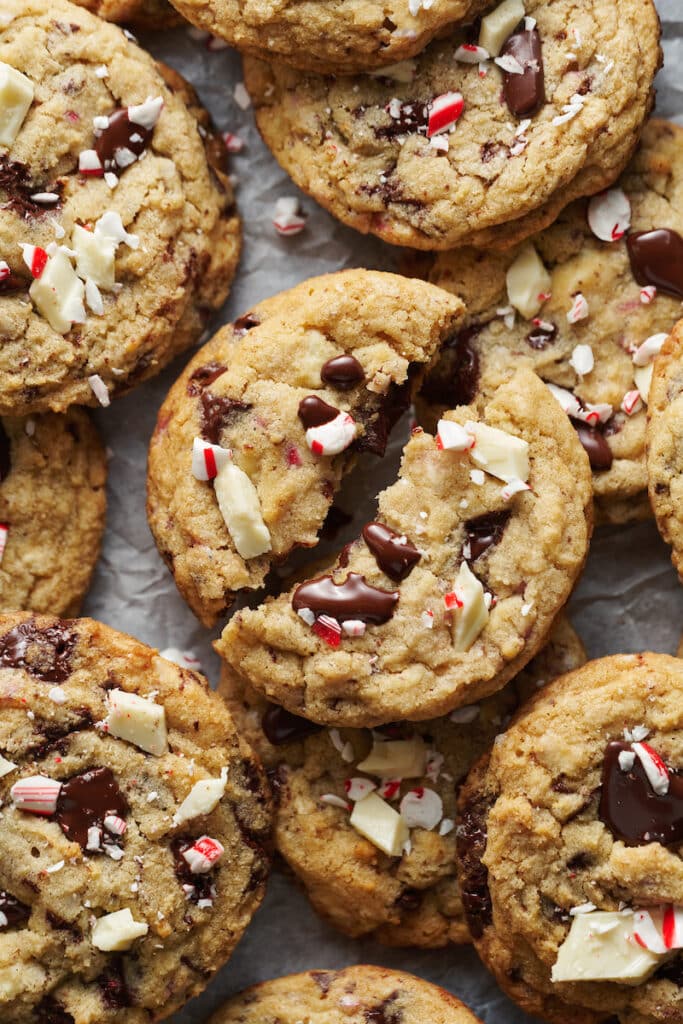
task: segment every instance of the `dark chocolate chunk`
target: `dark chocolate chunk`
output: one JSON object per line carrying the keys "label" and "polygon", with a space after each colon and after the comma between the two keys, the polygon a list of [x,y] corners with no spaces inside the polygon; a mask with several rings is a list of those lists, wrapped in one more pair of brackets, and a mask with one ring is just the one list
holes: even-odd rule
{"label": "dark chocolate chunk", "polygon": [[188,382],[187,389],[188,395],[193,396],[200,394],[203,389],[207,387],[227,371],[227,366],[215,362],[211,362],[203,366],[198,367],[191,375]]}
{"label": "dark chocolate chunk", "polygon": [[430,404],[444,406],[448,409],[470,404],[476,396],[479,378],[479,359],[473,341],[481,329],[481,325],[473,325],[463,329],[445,343],[436,366],[427,375],[421,391],[422,395]]}
{"label": "dark chocolate chunk", "polygon": [[35,620],[31,619],[15,627],[0,637],[0,666],[12,668],[24,668],[32,675],[47,682],[58,683],[65,682],[71,671],[72,657],[77,638],[65,621],[52,626],[39,628]]}
{"label": "dark chocolate chunk", "polygon": [[377,625],[387,622],[393,615],[399,599],[399,593],[382,590],[369,585],[361,574],[350,573],[345,581],[337,585],[331,576],[323,576],[302,584],[296,588],[292,600],[293,610],[308,609],[318,615],[329,615],[341,622],[349,620],[357,620]]}
{"label": "dark chocolate chunk", "polygon": [[343,391],[350,390],[356,385],[364,381],[365,375],[362,365],[353,355],[341,355],[328,360],[321,369],[321,380],[330,386]]}
{"label": "dark chocolate chunk", "polygon": [[511,113],[520,118],[530,117],[537,113],[546,101],[542,47],[540,35],[537,28],[519,31],[510,36],[502,48],[501,57],[512,56],[524,69],[522,74],[503,71],[504,84],[503,88],[504,96]]}
{"label": "dark chocolate chunk", "polygon": [[577,432],[580,442],[588,455],[591,468],[595,471],[605,471],[611,469],[613,458],[611,449],[601,430],[596,429],[581,421],[572,419],[572,424]]}
{"label": "dark chocolate chunk", "polygon": [[378,566],[385,574],[395,581],[400,582],[408,576],[421,557],[420,553],[410,541],[390,528],[378,522],[371,522],[364,527],[362,532],[364,540],[374,556]]}
{"label": "dark chocolate chunk", "polygon": [[252,314],[248,313],[236,319],[233,324],[233,330],[236,336],[240,336],[244,335],[254,328],[260,325],[261,321]]}
{"label": "dark chocolate chunk", "polygon": [[132,153],[137,160],[148,147],[153,131],[130,120],[127,108],[115,110],[110,116],[108,127],[96,132],[94,148],[105,170],[114,172],[119,175],[132,162],[127,154]]}
{"label": "dark chocolate chunk", "polygon": [[511,514],[509,509],[488,513],[465,522],[465,531],[470,550],[468,561],[474,561],[492,546],[499,543]]}
{"label": "dark chocolate chunk", "polygon": [[[419,133],[426,134],[429,120],[429,104],[423,101],[408,101],[400,104],[397,117],[391,117],[388,123],[375,127],[374,134],[379,139],[393,140],[402,136]],[[364,108],[359,108],[360,114],[364,113]],[[389,106],[385,109],[389,114]]]}
{"label": "dark chocolate chunk", "polygon": [[100,767],[72,777],[63,784],[58,798],[55,818],[67,837],[85,849],[88,841],[88,829],[92,827],[103,828],[104,818],[108,815],[125,816],[129,810],[127,802],[120,789],[112,770],[107,767]]}
{"label": "dark chocolate chunk", "polygon": [[676,231],[664,228],[651,231],[634,233],[627,237],[627,246],[632,272],[637,282],[642,286],[654,286],[660,291],[679,299],[683,298],[683,237]]}
{"label": "dark chocolate chunk", "polygon": [[0,931],[21,926],[27,922],[30,916],[31,908],[18,900],[11,894],[0,889]]}
{"label": "dark chocolate chunk", "polygon": [[273,746],[278,746],[301,740],[308,736],[320,731],[322,727],[317,724],[295,715],[278,705],[270,705],[262,716],[262,729],[268,740]]}
{"label": "dark chocolate chunk", "polygon": [[604,757],[599,816],[615,837],[632,846],[656,842],[666,846],[683,842],[683,776],[669,770],[669,792],[664,795],[656,794],[648,780],[643,767],[637,757],[631,771],[623,771],[619,765],[619,753],[632,750],[631,743],[616,741],[608,744]]}
{"label": "dark chocolate chunk", "polygon": [[366,1024],[400,1024],[403,1018],[403,1013],[400,1007],[395,1005],[399,995],[397,991],[392,993],[381,1003],[364,1011],[364,1015]]}
{"label": "dark chocolate chunk", "polygon": [[470,803],[459,818],[456,835],[460,872],[461,897],[468,925],[473,938],[477,939],[482,936],[485,928],[492,923],[492,908],[488,882],[488,870],[482,863],[487,841],[487,829],[486,820],[489,807],[488,803],[481,799],[479,801]]}
{"label": "dark chocolate chunk", "polygon": [[[0,195],[2,208],[11,210],[26,220],[53,212],[56,206],[61,200],[62,184],[58,182],[51,184],[35,181],[28,166],[22,163],[10,160],[8,156],[4,155],[0,157]],[[45,192],[56,194],[59,198],[51,203],[39,203],[30,197]],[[14,276],[14,287],[18,286],[18,278]],[[10,280],[6,279],[5,286],[11,288]]]}
{"label": "dark chocolate chunk", "polygon": [[402,384],[391,383],[386,395],[379,395],[368,392],[355,417],[363,426],[363,434],[353,443],[356,452],[366,452],[384,457],[390,432],[401,417],[411,405],[411,377],[414,371],[412,366],[409,370],[409,379]]}
{"label": "dark chocolate chunk", "polygon": [[333,420],[338,416],[340,410],[332,406],[317,396],[311,395],[305,398],[299,403],[298,412],[298,416],[305,430],[320,426]]}
{"label": "dark chocolate chunk", "polygon": [[220,444],[221,431],[232,423],[240,413],[246,412],[252,408],[251,404],[224,396],[217,396],[208,391],[204,390],[200,397],[202,424],[202,435],[204,439],[214,444]]}
{"label": "dark chocolate chunk", "polygon": [[76,1024],[73,1016],[64,1010],[63,1006],[52,997],[47,995],[34,1009],[34,1019],[37,1024]]}
{"label": "dark chocolate chunk", "polygon": [[109,1008],[115,1010],[127,1008],[132,1005],[131,996],[126,982],[122,957],[112,956],[109,960],[104,970],[97,979],[97,983],[100,989],[104,1004]]}

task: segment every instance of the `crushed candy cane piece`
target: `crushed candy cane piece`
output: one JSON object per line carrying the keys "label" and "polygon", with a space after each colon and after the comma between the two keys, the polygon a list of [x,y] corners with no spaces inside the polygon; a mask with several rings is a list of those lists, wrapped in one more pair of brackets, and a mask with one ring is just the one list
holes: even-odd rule
{"label": "crushed candy cane piece", "polygon": [[44,248],[22,243],[21,242],[22,257],[24,262],[28,268],[34,279],[40,278],[48,262],[48,254]]}
{"label": "crushed candy cane piece", "polygon": [[501,495],[504,501],[509,501],[514,495],[531,489],[528,483],[520,479],[512,479],[501,488]]}
{"label": "crushed candy cane piece", "polygon": [[443,802],[439,794],[429,788],[418,787],[407,792],[400,802],[399,809],[401,816],[409,828],[420,828],[431,831],[438,825],[443,816]]}
{"label": "crushed candy cane piece", "polygon": [[370,780],[360,777],[354,777],[345,780],[344,784],[346,793],[351,801],[356,802],[364,798],[370,793],[377,789],[377,785]]}
{"label": "crushed candy cane piece", "polygon": [[10,794],[16,809],[39,815],[49,816],[55,813],[58,797],[62,787],[60,782],[41,775],[37,775],[19,780],[11,787]]}
{"label": "crushed candy cane piece", "polygon": [[244,140],[239,135],[229,132],[224,132],[222,137],[227,150],[229,153],[234,154],[242,152],[245,146]]}
{"label": "crushed candy cane piece", "polygon": [[612,406],[605,403],[595,404],[581,402],[572,392],[550,383],[545,384],[567,415],[592,425],[599,423],[605,423],[611,416],[613,411]]}
{"label": "crushed candy cane piece", "polygon": [[642,367],[647,365],[654,360],[661,350],[668,337],[667,333],[658,333],[647,338],[636,350],[633,355],[633,362],[635,366]]}
{"label": "crushed candy cane piece", "polygon": [[243,82],[239,82],[234,86],[233,94],[235,101],[241,110],[247,110],[251,105],[251,99]]}
{"label": "crushed candy cane piece", "polygon": [[618,754],[618,763],[621,770],[625,772],[631,771],[635,763],[636,757],[635,752],[623,750]]}
{"label": "crushed candy cane piece", "polygon": [[654,286],[646,286],[640,289],[640,299],[641,303],[647,305],[652,303],[655,299],[657,295],[657,288]]}
{"label": "crushed candy cane piece", "polygon": [[308,428],[305,433],[306,442],[309,448],[314,454],[330,456],[339,454],[352,444],[356,436],[356,422],[348,413],[340,412],[335,418],[318,426]]}
{"label": "crushed candy cane piece", "polygon": [[435,98],[430,104],[427,131],[427,137],[430,138],[436,134],[450,129],[460,117],[464,108],[464,100],[462,94],[458,92],[447,92]]}
{"label": "crushed candy cane piece", "polygon": [[590,345],[586,344],[576,345],[573,351],[569,362],[579,377],[585,376],[593,370],[594,366],[594,358],[593,351]]}
{"label": "crushed candy cane piece", "polygon": [[191,847],[183,851],[182,856],[187,863],[192,874],[203,874],[211,870],[224,854],[224,847],[219,841],[207,835],[203,835],[195,841]]}
{"label": "crushed candy cane piece", "polygon": [[174,826],[178,826],[196,817],[208,814],[215,809],[225,792],[228,774],[228,768],[224,766],[221,770],[220,777],[201,780],[195,783],[187,796],[180,805],[174,814],[172,820]]}
{"label": "crushed candy cane piece", "polygon": [[589,308],[588,303],[584,295],[579,291],[573,298],[572,306],[566,315],[567,320],[569,324],[573,325],[585,319],[589,316]]}
{"label": "crushed candy cane piece", "polygon": [[488,60],[490,56],[488,52],[484,47],[473,44],[463,44],[457,48],[454,55],[456,61],[471,64],[479,63]]}
{"label": "crushed candy cane piece", "polygon": [[122,951],[129,950],[136,939],[146,935],[149,930],[148,924],[135,921],[129,908],[127,908],[99,917],[92,928],[91,937],[92,944],[98,949],[105,952]]}
{"label": "crushed candy cane piece", "polygon": [[346,811],[351,811],[351,805],[335,794],[323,794],[319,799],[320,803],[339,808]]}
{"label": "crushed candy cane piece", "polygon": [[147,131],[151,131],[157,124],[163,108],[164,104],[163,98],[161,96],[154,98],[148,97],[142,104],[129,106],[127,109],[128,120],[134,124],[140,125]]}
{"label": "crushed candy cane piece", "polygon": [[338,647],[341,642],[342,629],[340,624],[335,618],[325,615],[320,615],[315,620],[312,627],[313,632],[331,647]]}
{"label": "crushed candy cane piece", "polygon": [[622,411],[627,415],[631,416],[642,409],[642,400],[638,389],[629,391],[625,394],[622,400],[621,407]]}
{"label": "crushed candy cane piece", "polygon": [[118,836],[125,834],[127,827],[127,823],[120,816],[114,815],[106,815],[103,820],[103,824],[106,830],[112,834]]}
{"label": "crushed candy cane piece", "polygon": [[352,637],[362,637],[366,631],[366,624],[361,620],[345,620],[341,625],[342,630],[345,635]]}
{"label": "crushed candy cane piece", "polygon": [[306,608],[302,608],[297,610],[297,615],[308,625],[313,627],[316,617],[315,613],[310,609]]}
{"label": "crushed candy cane piece", "polygon": [[82,151],[79,155],[79,163],[78,161],[79,172],[84,176],[102,177],[104,174],[104,168],[98,154],[94,149]]}
{"label": "crushed candy cane piece", "polygon": [[160,656],[170,661],[183,668],[197,672],[202,672],[202,665],[200,660],[193,651],[183,651],[174,647],[170,647],[160,651]]}
{"label": "crushed candy cane piece", "polygon": [[523,66],[511,53],[494,58],[494,63],[507,73],[510,74],[522,75],[526,72]]}
{"label": "crushed candy cane piece", "polygon": [[621,188],[613,188],[591,198],[589,202],[587,214],[589,226],[594,235],[601,240],[607,242],[614,242],[619,241],[630,227],[631,223],[631,203]]}
{"label": "crushed candy cane piece", "polygon": [[9,532],[9,524],[5,523],[0,523],[0,563],[2,563],[3,558],[7,543],[8,536]]}
{"label": "crushed candy cane piece", "polygon": [[210,443],[199,437],[195,437],[193,443],[191,470],[195,478],[201,481],[208,481],[214,479],[222,467],[232,459],[232,451],[215,444]]}
{"label": "crushed candy cane piece", "polygon": [[8,760],[4,756],[0,755],[0,778],[2,778],[13,771],[17,768],[17,764]]}
{"label": "crushed candy cane piece", "polygon": [[88,377],[88,383],[93,393],[101,406],[106,407],[110,406],[110,398],[107,386],[99,375],[95,374]]}
{"label": "crushed candy cane piece", "polygon": [[654,362],[651,362],[644,366],[636,366],[634,369],[634,382],[641,398],[643,403],[647,404],[654,370]]}
{"label": "crushed candy cane piece", "polygon": [[633,750],[641,763],[653,791],[659,796],[667,795],[670,785],[669,773],[663,760],[649,744],[642,742],[633,742]]}
{"label": "crushed candy cane piece", "polygon": [[306,225],[306,216],[301,213],[298,199],[293,197],[282,197],[276,200],[273,224],[277,233],[283,236],[292,236],[301,233]]}
{"label": "crushed candy cane piece", "polygon": [[471,449],[475,443],[475,438],[470,434],[459,424],[448,420],[442,419],[438,421],[436,441],[437,447],[442,450],[465,451]]}

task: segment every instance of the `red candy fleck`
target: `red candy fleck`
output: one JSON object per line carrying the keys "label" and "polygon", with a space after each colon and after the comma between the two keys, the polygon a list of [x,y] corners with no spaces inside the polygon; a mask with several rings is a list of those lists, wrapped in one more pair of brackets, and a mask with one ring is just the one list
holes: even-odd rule
{"label": "red candy fleck", "polygon": [[463,607],[463,602],[460,600],[455,592],[450,592],[444,595],[444,603],[447,609],[459,608]]}
{"label": "red candy fleck", "polygon": [[35,247],[31,262],[30,270],[34,278],[38,278],[42,275],[48,260],[47,252],[42,247]]}
{"label": "red candy fleck", "polygon": [[297,467],[302,465],[302,461],[299,450],[296,446],[292,445],[287,447],[286,456],[288,465]]}
{"label": "red candy fleck", "polygon": [[464,108],[464,101],[461,93],[449,92],[436,97],[431,104],[427,132],[428,138],[452,126],[460,117]]}
{"label": "red candy fleck", "polygon": [[312,627],[313,632],[326,642],[330,647],[339,647],[341,640],[341,631],[340,626],[336,628],[323,618],[317,618]]}

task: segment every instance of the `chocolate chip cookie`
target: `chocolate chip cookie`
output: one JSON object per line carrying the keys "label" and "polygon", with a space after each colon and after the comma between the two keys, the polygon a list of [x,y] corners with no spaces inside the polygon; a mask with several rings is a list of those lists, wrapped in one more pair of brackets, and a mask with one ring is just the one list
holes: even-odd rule
{"label": "chocolate chip cookie", "polygon": [[22,609],[45,613],[76,614],[87,590],[99,553],[105,522],[107,464],[105,453],[93,423],[83,410],[71,409],[66,415],[46,414],[37,417],[5,418],[0,422],[0,610],[5,611]]}
{"label": "chocolate chip cookie", "polygon": [[200,990],[227,959],[262,898],[269,861],[263,847],[271,820],[264,778],[222,704],[199,675],[171,663],[146,646],[97,622],[18,614],[0,616],[0,789],[4,813],[0,835],[0,995],[6,1020],[19,1024],[47,1021],[83,1024],[124,1020],[138,1024],[166,1016]]}
{"label": "chocolate chip cookie", "polygon": [[444,409],[494,388],[522,364],[534,369],[548,385],[571,419],[591,461],[597,509],[601,518],[621,522],[647,514],[645,451],[646,406],[653,358],[683,309],[683,260],[674,255],[683,245],[683,128],[658,119],[646,126],[642,146],[616,188],[599,197],[571,205],[554,225],[510,252],[482,254],[470,248],[438,255],[426,273],[429,281],[463,297],[468,309],[464,330],[445,347],[441,358],[426,380],[418,405],[419,420],[430,428]]}
{"label": "chocolate chip cookie", "polygon": [[273,562],[284,559],[293,548],[313,546],[344,474],[360,451],[383,455],[390,429],[409,405],[420,374],[461,321],[463,308],[459,300],[425,283],[370,271],[352,270],[313,279],[257,305],[250,312],[222,330],[193,358],[163,403],[150,447],[148,477],[148,515],[152,533],[183,595],[204,624],[214,624],[241,589],[261,587]]}
{"label": "chocolate chip cookie", "polygon": [[232,617],[215,648],[251,686],[291,712],[329,726],[368,727],[394,721],[420,721],[442,715],[494,693],[523,668],[539,650],[582,569],[591,532],[592,497],[589,460],[567,418],[539,378],[529,370],[520,370],[484,404],[461,407],[440,420],[436,438],[418,429],[405,448],[399,479],[379,496],[377,517],[324,573],[252,610],[240,610]]}
{"label": "chocolate chip cookie", "polygon": [[75,0],[75,2],[103,18],[110,21],[132,25],[137,28],[145,30],[156,30],[168,28],[180,23],[181,19],[166,0]]}
{"label": "chocolate chip cookie", "polygon": [[666,654],[608,656],[552,683],[525,706],[469,778],[461,793],[457,835],[464,906],[477,949],[503,989],[525,1009],[552,1022],[595,1021],[616,1015],[624,1024],[645,1024],[676,1019],[680,1011],[683,889],[680,852],[683,835],[683,787],[679,770],[683,761],[683,663]]}
{"label": "chocolate chip cookie", "polygon": [[[393,243],[424,249],[447,249],[462,245],[506,246],[551,223],[568,201],[603,190],[619,176],[632,152],[652,102],[652,81],[660,62],[658,17],[651,0],[597,0],[577,6],[574,0],[518,0],[489,7],[479,35],[461,27],[426,48],[409,67],[391,75],[326,77],[247,57],[244,80],[252,97],[258,126],[268,146],[295,182],[344,223]],[[488,17],[494,18],[490,32],[483,29]]]}
{"label": "chocolate chip cookie", "polygon": [[[517,678],[495,696],[456,711],[453,716],[415,725],[393,724],[374,736],[366,730],[328,731],[269,703],[225,666],[219,689],[240,731],[267,766],[275,796],[275,845],[307,892],[315,908],[336,927],[351,936],[369,935],[388,945],[431,947],[470,942],[456,877],[454,827],[456,787],[501,730],[520,699],[557,676],[580,666],[586,660],[582,644],[566,618],[561,617],[553,628],[548,644]],[[394,857],[357,831],[349,818],[355,804],[374,792],[410,823],[408,845]],[[411,749],[415,764],[408,766],[404,756]],[[409,777],[395,777],[393,772],[406,770]]]}
{"label": "chocolate chip cookie", "polygon": [[381,967],[359,965],[336,971],[312,971],[261,983],[232,998],[210,1018],[210,1024],[263,1024],[276,1020],[282,1024],[299,1024],[304,1020],[313,1024],[323,1020],[328,1024],[366,1024],[370,1022],[394,1022],[402,1024],[423,1024],[428,1021],[438,1024],[477,1024],[477,1019],[465,1005],[443,989],[411,975]]}
{"label": "chocolate chip cookie", "polygon": [[158,372],[173,356],[197,340],[210,312],[224,302],[239,254],[240,230],[228,177],[216,161],[221,148],[189,87],[174,73],[165,80],[159,67],[117,28],[65,0],[6,0],[0,32],[0,276],[3,345],[0,357],[0,414],[19,415],[45,410],[62,411],[72,404],[108,404],[112,397]]}
{"label": "chocolate chip cookie", "polygon": [[420,52],[433,37],[446,26],[474,16],[486,6],[487,0],[441,0],[380,3],[376,0],[346,0],[342,6],[327,0],[288,0],[284,3],[239,3],[233,0],[173,0],[174,5],[183,16],[196,25],[224,39],[242,51],[267,60],[276,59],[308,71],[345,74],[382,68],[405,60]]}
{"label": "chocolate chip cookie", "polygon": [[683,458],[681,452],[681,440],[683,433],[683,321],[679,321],[655,361],[648,410],[647,449],[647,468],[650,499],[660,533],[672,549],[672,562],[683,579],[683,514],[680,507],[683,472]]}

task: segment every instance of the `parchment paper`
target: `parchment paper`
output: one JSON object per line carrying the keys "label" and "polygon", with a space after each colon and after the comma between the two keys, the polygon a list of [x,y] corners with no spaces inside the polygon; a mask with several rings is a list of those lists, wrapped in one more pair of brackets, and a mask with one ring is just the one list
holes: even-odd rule
{"label": "parchment paper", "polygon": [[[232,161],[239,182],[237,194],[245,231],[243,258],[231,296],[212,328],[246,311],[255,302],[311,276],[355,265],[395,270],[396,253],[391,248],[339,225],[304,195],[300,200],[309,217],[304,234],[283,240],[275,234],[271,220],[275,198],[298,193],[260,141],[250,110],[241,110],[234,97],[234,87],[241,79],[240,57],[229,49],[212,52],[186,29],[142,37],[141,42],[157,56],[171,64],[194,84],[220,129],[238,133],[247,145]],[[97,415],[111,453],[108,526],[102,558],[84,612],[160,648],[172,646],[197,652],[212,683],[217,681],[218,661],[209,644],[214,637],[201,628],[179,595],[153,544],[144,512],[146,450],[160,403],[188,356],[157,378]],[[267,898],[229,964],[212,981],[205,993],[172,1018],[174,1024],[199,1024],[232,993],[261,980],[311,968],[333,968],[360,962],[376,963],[412,971],[453,991],[488,1023],[522,1024],[528,1019],[502,995],[471,949],[452,947],[437,951],[391,950],[373,943],[345,940],[316,916],[292,879],[276,871],[271,880]],[[683,592],[670,565],[668,552],[650,522],[620,529],[602,528],[595,537],[586,571],[571,603],[572,618],[592,656],[647,649],[674,653],[683,621]],[[666,66],[659,79],[658,114],[683,121],[683,0],[657,0],[662,19]],[[348,512],[368,513],[378,489],[377,461],[362,463],[339,502]],[[405,423],[381,469],[381,486],[391,482],[396,471]]]}

